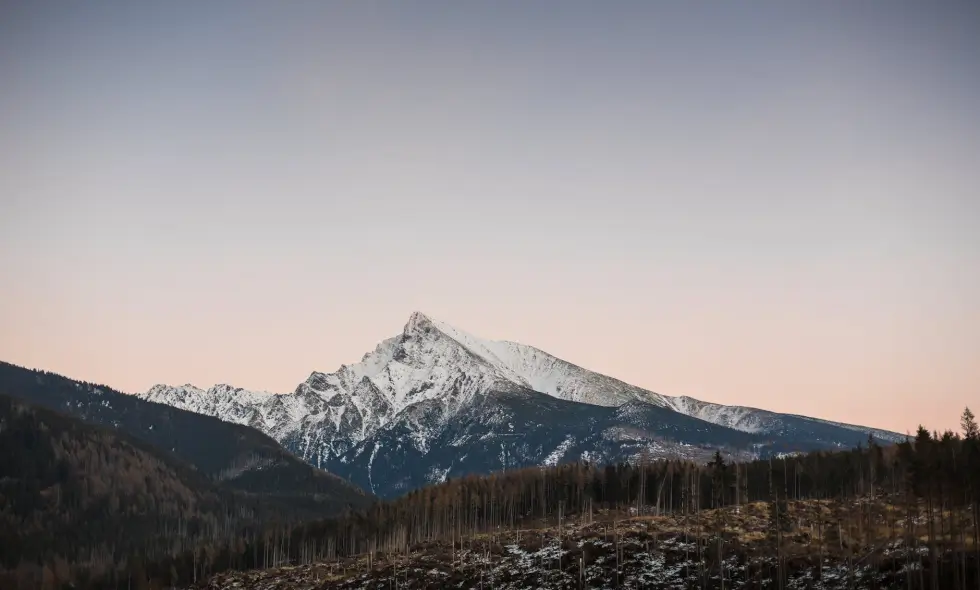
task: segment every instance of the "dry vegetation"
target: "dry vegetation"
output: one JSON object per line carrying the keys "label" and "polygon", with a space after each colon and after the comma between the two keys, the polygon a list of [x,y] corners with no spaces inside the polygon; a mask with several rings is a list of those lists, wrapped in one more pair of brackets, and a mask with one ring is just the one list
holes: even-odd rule
{"label": "dry vegetation", "polygon": [[[307,565],[220,574],[193,587],[201,589],[245,588],[259,590],[342,588],[716,588],[902,588],[926,584],[929,529],[926,520],[920,517],[909,537],[904,506],[882,497],[849,501],[811,500],[788,501],[785,514],[789,523],[782,532],[775,531],[770,504],[762,502],[702,511],[698,514],[640,515],[636,510],[618,511],[603,510],[562,521],[530,523],[529,527],[476,534],[461,539],[425,542],[401,551],[379,551]],[[955,524],[939,541],[940,567],[965,566],[976,576],[976,563],[956,562]],[[970,522],[970,514],[960,511],[945,518],[956,518],[964,526]]]}

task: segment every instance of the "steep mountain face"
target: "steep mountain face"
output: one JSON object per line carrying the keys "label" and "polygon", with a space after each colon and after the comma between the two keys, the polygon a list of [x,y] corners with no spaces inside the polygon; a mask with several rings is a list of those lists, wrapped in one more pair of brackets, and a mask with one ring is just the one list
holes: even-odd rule
{"label": "steep mountain face", "polygon": [[645,456],[652,458],[667,457],[707,460],[716,448],[724,449],[726,454],[747,458],[755,455],[747,449],[759,441],[756,436],[720,427],[642,402],[630,402],[618,407],[603,407],[562,400],[530,390],[517,391],[490,391],[454,415],[450,421],[442,420],[438,408],[429,401],[417,404],[339,457],[328,463],[331,469],[352,478],[379,495],[392,496],[451,477],[541,465],[550,465],[582,459],[600,463],[607,463]]}
{"label": "steep mountain face", "polygon": [[[223,421],[203,412],[191,412],[167,405],[154,403],[101,386],[76,381],[57,375],[0,362],[0,394],[23,400],[35,405],[67,414],[88,423],[108,427],[151,445],[192,465],[203,475],[228,487],[282,501],[295,513],[291,517],[314,517],[337,513],[351,507],[362,507],[372,503],[372,498],[346,480],[310,465],[286,450],[272,438],[254,429]],[[242,400],[246,397],[217,388],[215,395]],[[197,399],[198,392],[185,389],[184,394]],[[214,399],[209,395],[199,395],[205,399]]]}
{"label": "steep mountain face", "polygon": [[321,466],[383,496],[392,496],[447,477],[539,464],[578,460],[613,461],[634,459],[640,456],[702,458],[720,448],[728,453],[745,456],[855,445],[868,439],[869,432],[881,440],[898,440],[897,434],[755,409],[717,405],[688,398],[661,395],[579,367],[527,345],[482,339],[415,312],[399,335],[384,341],[356,363],[329,374],[314,372],[290,394],[263,394],[220,385],[205,391],[192,386],[172,387],[158,384],[140,397],[260,429],[314,465]]}

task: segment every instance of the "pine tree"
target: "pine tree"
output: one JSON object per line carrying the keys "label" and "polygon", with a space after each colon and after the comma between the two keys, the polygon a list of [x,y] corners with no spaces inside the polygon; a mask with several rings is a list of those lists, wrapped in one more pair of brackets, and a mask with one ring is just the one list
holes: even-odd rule
{"label": "pine tree", "polygon": [[961,419],[961,425],[963,432],[964,438],[973,439],[980,437],[980,429],[977,424],[975,417],[969,407],[966,407],[963,412]]}

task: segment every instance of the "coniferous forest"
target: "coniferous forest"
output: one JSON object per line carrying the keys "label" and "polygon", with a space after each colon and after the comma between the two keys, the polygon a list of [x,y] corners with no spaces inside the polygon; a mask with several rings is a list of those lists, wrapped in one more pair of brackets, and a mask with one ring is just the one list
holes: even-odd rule
{"label": "coniferous forest", "polygon": [[[465,587],[598,587],[794,588],[855,587],[954,589],[980,588],[980,432],[969,408],[962,414],[962,432],[931,432],[922,427],[905,442],[885,447],[870,441],[859,448],[738,463],[727,463],[719,453],[708,465],[639,457],[634,463],[613,465],[571,464],[468,477],[417,490],[401,498],[328,519],[305,520],[241,492],[234,492],[141,442],[6,398],[0,398],[0,510],[2,561],[0,588],[92,588],[249,587],[249,576],[273,576],[283,588],[300,583],[289,579],[306,571],[308,587],[422,587],[455,579]],[[663,586],[647,572],[672,570],[681,586]],[[519,557],[523,569],[494,567]]]}

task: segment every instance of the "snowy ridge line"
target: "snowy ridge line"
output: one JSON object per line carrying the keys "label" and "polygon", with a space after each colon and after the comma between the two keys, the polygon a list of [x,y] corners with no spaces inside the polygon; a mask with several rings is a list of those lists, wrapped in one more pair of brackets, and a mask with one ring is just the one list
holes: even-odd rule
{"label": "snowy ridge line", "polygon": [[[604,408],[620,408],[623,417],[646,415],[646,408],[659,408],[662,416],[643,431],[670,437],[681,415],[733,431],[732,440],[740,440],[737,432],[786,441],[796,440],[831,447],[860,433],[871,433],[885,441],[903,440],[904,434],[751,408],[710,403],[684,396],[669,397],[587,370],[528,345],[483,339],[415,311],[400,334],[382,341],[357,363],[341,366],[334,374],[315,371],[291,393],[256,392],[221,384],[205,390],[190,385],[178,386],[156,385],[139,397],[260,429],[316,466],[355,461],[368,443],[383,437],[424,456],[438,451],[451,440],[469,440],[466,433],[455,433],[448,441],[439,438],[462,417],[490,410],[487,401],[501,395],[526,397],[539,395]],[[548,462],[593,453],[593,449],[577,447],[588,443],[579,440],[546,450]],[[503,424],[494,423],[506,417],[492,412],[481,417],[495,435],[504,433]],[[524,437],[528,432],[509,432],[509,436]]]}

